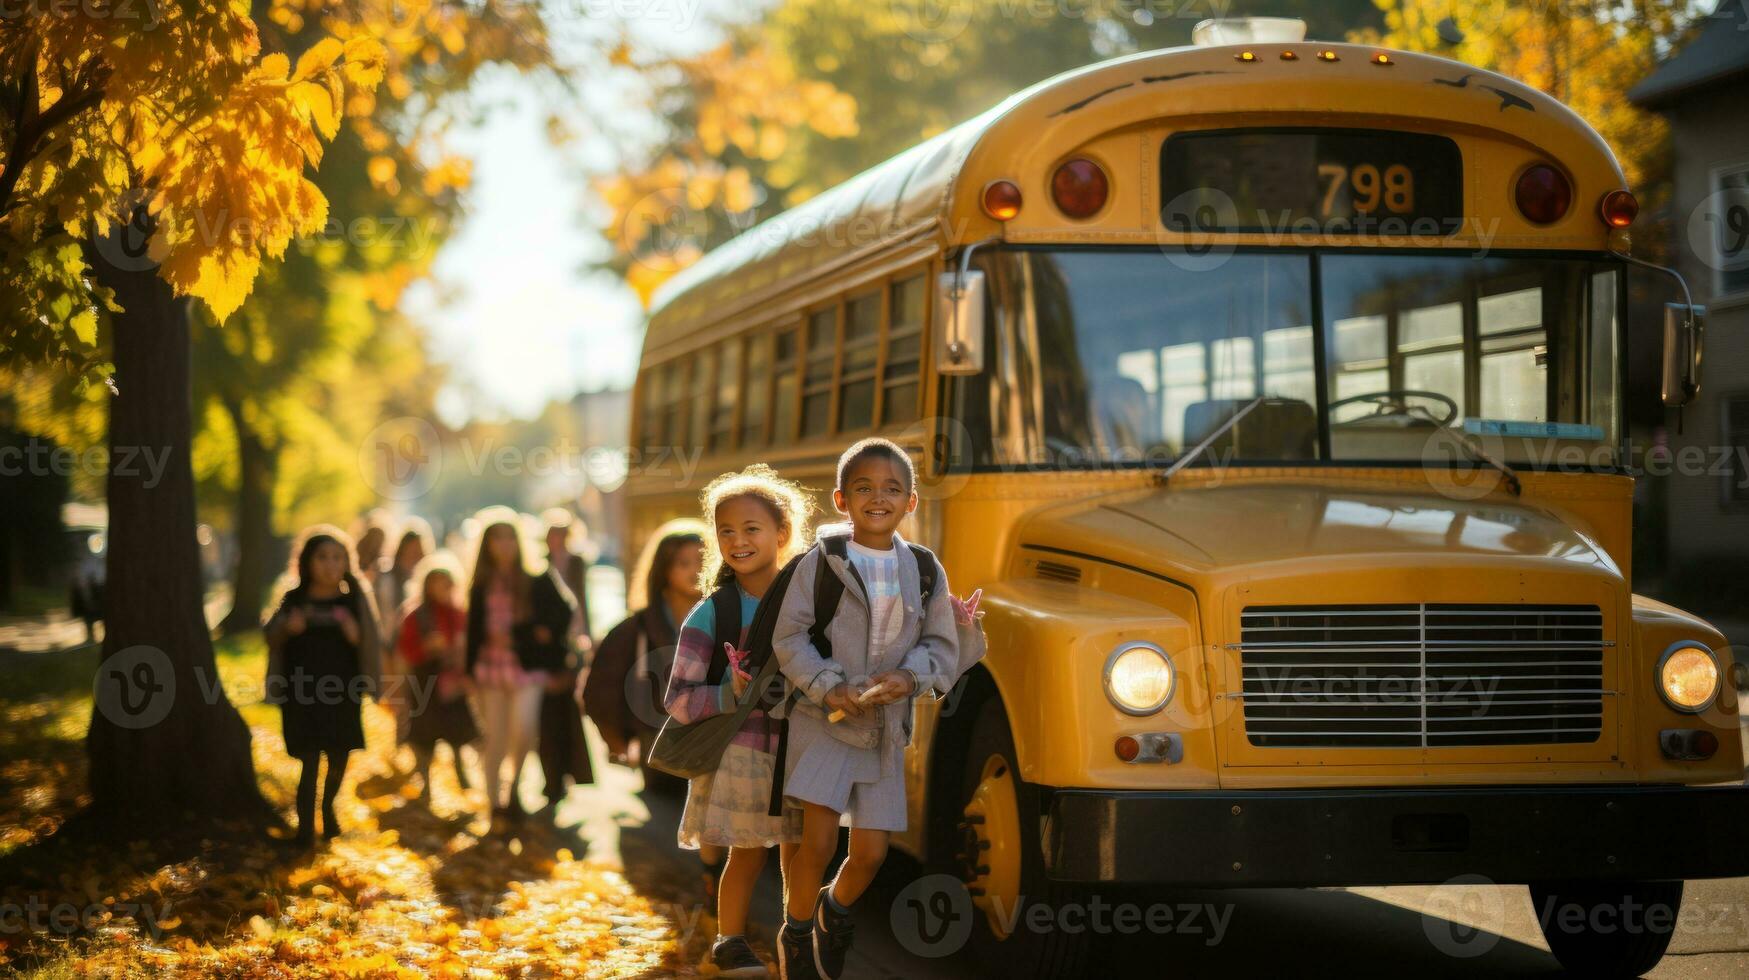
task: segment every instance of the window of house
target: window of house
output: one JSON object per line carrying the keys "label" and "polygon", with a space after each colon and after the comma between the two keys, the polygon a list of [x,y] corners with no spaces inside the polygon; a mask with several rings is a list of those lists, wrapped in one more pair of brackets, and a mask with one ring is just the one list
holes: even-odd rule
{"label": "window of house", "polygon": [[734,412],[741,399],[741,368],[742,338],[735,338],[720,343],[715,353],[717,372],[708,446],[711,451],[723,451],[731,448],[734,431]]}
{"label": "window of house", "polygon": [[766,445],[765,425],[768,415],[770,393],[772,333],[761,332],[745,339],[746,349],[745,356],[746,368],[740,432],[740,445],[744,448]]}
{"label": "window of house", "polygon": [[834,370],[836,365],[838,308],[834,306],[814,313],[807,319],[802,389],[801,434],[802,439],[828,434],[831,429],[831,414]]}
{"label": "window of house", "polygon": [[877,291],[851,298],[846,305],[839,405],[839,422],[836,431],[849,432],[870,428],[873,423],[877,365],[882,315],[882,293]]}
{"label": "window of house", "polygon": [[889,288],[890,323],[887,334],[882,381],[883,386],[881,416],[883,424],[901,423],[916,419],[919,413],[921,340],[926,312],[925,276],[917,275],[893,283]]}
{"label": "window of house", "polygon": [[780,331],[775,335],[773,353],[773,378],[771,416],[771,441],[782,446],[795,438],[799,378],[799,351],[800,330],[792,327]]}
{"label": "window of house", "polygon": [[1713,176],[1713,189],[1718,207],[1704,216],[1711,224],[1714,241],[1716,278],[1715,298],[1749,295],[1749,162],[1715,170]]}

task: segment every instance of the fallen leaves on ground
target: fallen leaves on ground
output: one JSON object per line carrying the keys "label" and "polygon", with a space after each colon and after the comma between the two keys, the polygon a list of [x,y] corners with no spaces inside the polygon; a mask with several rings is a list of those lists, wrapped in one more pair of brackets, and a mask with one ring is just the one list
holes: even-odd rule
{"label": "fallen leaves on ground", "polygon": [[[355,753],[338,804],[343,836],[309,850],[240,826],[215,828],[212,837],[172,842],[118,843],[96,835],[68,841],[53,835],[82,799],[68,788],[84,786],[82,747],[77,741],[46,742],[56,757],[4,762],[0,839],[12,843],[0,883],[0,932],[0,972],[19,970],[50,976],[329,977],[484,977],[663,976],[696,974],[714,928],[682,894],[697,883],[658,873],[633,885],[618,868],[577,856],[586,845],[571,832],[532,815],[512,833],[489,827],[480,790],[463,791],[443,760],[436,767],[430,797],[420,795],[420,778],[398,767],[412,762],[410,750],[396,752],[387,711],[366,707],[368,749]],[[290,823],[299,764],[285,755],[276,720],[252,725],[261,789]],[[16,723],[30,715],[20,710],[6,715]]]}

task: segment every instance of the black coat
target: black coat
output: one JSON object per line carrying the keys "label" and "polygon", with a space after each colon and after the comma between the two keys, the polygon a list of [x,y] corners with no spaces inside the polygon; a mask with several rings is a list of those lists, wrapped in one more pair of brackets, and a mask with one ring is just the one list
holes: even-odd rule
{"label": "black coat", "polygon": [[[524,670],[558,671],[567,669],[569,658],[569,632],[576,606],[569,590],[551,574],[529,575],[531,615],[513,624],[511,643]],[[469,673],[473,671],[485,640],[486,595],[483,586],[471,588],[467,622],[466,662]],[[536,626],[545,626],[549,637],[544,643],[535,639]]]}

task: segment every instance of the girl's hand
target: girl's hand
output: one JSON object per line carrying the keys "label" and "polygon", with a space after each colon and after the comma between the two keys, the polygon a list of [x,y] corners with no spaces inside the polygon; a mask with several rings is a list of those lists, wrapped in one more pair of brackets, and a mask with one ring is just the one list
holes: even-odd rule
{"label": "girl's hand", "polygon": [[334,611],[334,618],[339,625],[346,640],[349,644],[357,645],[360,640],[359,625],[352,615],[345,609],[337,607]]}
{"label": "girl's hand", "polygon": [[848,715],[859,716],[865,711],[863,705],[857,701],[855,696],[848,684],[841,683],[830,690],[826,695],[824,706],[827,710],[829,719],[835,714],[841,717]]}
{"label": "girl's hand", "polygon": [[752,681],[752,675],[742,668],[747,656],[747,652],[736,648],[732,643],[725,641],[724,650],[731,668],[731,683],[733,692],[738,700]]}
{"label": "girl's hand", "polygon": [[287,634],[293,636],[300,635],[307,627],[306,616],[301,608],[294,608],[285,615],[284,622],[284,628]]}
{"label": "girl's hand", "polygon": [[967,599],[963,600],[950,594],[950,599],[955,615],[956,620],[959,625],[970,625],[975,621],[982,592],[981,588],[974,591]]}

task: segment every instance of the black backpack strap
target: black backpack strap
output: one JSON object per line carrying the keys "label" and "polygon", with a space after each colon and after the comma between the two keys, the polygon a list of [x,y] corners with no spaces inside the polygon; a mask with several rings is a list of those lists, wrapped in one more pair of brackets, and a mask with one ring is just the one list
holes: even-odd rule
{"label": "black backpack strap", "polygon": [[932,551],[926,547],[915,543],[907,543],[917,563],[919,575],[921,603],[925,610],[934,593],[937,583],[938,564]]}
{"label": "black backpack strap", "polygon": [[706,682],[710,684],[720,684],[728,669],[728,660],[723,648],[724,642],[739,643],[741,636],[741,606],[739,588],[732,582],[716,589],[709,597],[713,607],[714,629],[710,665],[707,671]]}
{"label": "black backpack strap", "polygon": [[766,714],[768,735],[772,724],[776,724],[778,737],[773,766],[772,786],[768,809],[768,816],[781,817],[783,812],[784,785],[788,739],[788,718],[774,719]]}
{"label": "black backpack strap", "polygon": [[832,658],[831,642],[826,636],[827,628],[835,614],[844,590],[844,583],[829,566],[827,556],[836,556],[843,560],[848,555],[843,536],[834,535],[820,539],[821,554],[816,567],[816,579],[814,585],[814,622],[809,631],[809,638],[819,655],[825,658]]}

